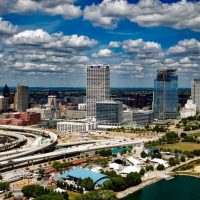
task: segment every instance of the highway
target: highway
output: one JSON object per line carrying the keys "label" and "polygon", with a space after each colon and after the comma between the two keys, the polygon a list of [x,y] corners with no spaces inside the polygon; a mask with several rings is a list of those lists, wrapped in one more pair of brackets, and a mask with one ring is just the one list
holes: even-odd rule
{"label": "highway", "polygon": [[14,164],[25,163],[23,162],[34,161],[44,159],[52,158],[67,155],[74,154],[78,154],[101,149],[117,147],[120,147],[132,145],[140,145],[144,142],[147,142],[143,140],[136,140],[120,141],[116,141],[110,140],[112,141],[108,141],[101,143],[102,142],[91,144],[87,144],[78,146],[74,146],[70,148],[66,148],[51,152],[42,154],[39,154],[31,156],[27,156],[19,158],[11,159],[0,162],[0,166],[2,167],[10,165],[11,161]]}
{"label": "highway", "polygon": [[[129,146],[129,145],[134,146],[139,146],[146,142],[151,141],[156,139],[151,139],[127,139],[119,137],[113,139],[95,140],[86,140],[74,142],[63,143],[57,145],[57,135],[54,133],[46,130],[29,128],[30,127],[7,126],[0,125],[0,129],[5,130],[9,130],[16,131],[18,135],[24,136],[31,136],[37,138],[37,139],[42,136],[48,137],[45,142],[40,144],[36,142],[38,140],[35,140],[35,144],[31,146],[31,148],[18,149],[0,153],[0,168],[6,167],[10,165],[14,165],[23,163],[28,162],[32,162],[40,160],[49,159],[69,155],[75,154],[79,155],[79,154],[93,151],[101,149],[105,149],[118,147]],[[46,153],[41,153],[42,151],[52,147],[55,147],[59,149]]]}

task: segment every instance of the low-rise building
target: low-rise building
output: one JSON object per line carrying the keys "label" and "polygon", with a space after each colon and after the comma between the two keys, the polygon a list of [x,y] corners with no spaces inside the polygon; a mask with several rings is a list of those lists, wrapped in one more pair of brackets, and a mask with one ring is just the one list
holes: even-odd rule
{"label": "low-rise building", "polygon": [[86,111],[86,105],[87,107],[86,103],[79,103],[78,106],[78,110],[82,110]]}
{"label": "low-rise building", "polygon": [[188,99],[187,102],[184,107],[180,112],[181,119],[184,118],[190,117],[191,116],[195,116],[197,111],[197,109],[196,105],[193,101],[192,99]]}
{"label": "low-rise building", "polygon": [[107,100],[105,101],[97,102],[96,105],[96,119],[97,123],[107,125],[117,125],[122,124],[123,119],[122,118],[123,105],[122,102],[116,102],[111,100]]}
{"label": "low-rise building", "polygon": [[97,128],[96,122],[90,121],[77,121],[74,120],[70,121],[66,121],[58,122],[57,125],[57,130],[62,133],[68,133],[68,134],[72,133],[76,133],[80,134],[87,133],[93,130],[96,130]]}
{"label": "low-rise building", "polygon": [[154,114],[152,110],[135,110],[137,111],[133,111],[132,116],[132,121],[137,123],[138,124],[148,125],[149,124],[153,121],[154,117]]}
{"label": "low-rise building", "polygon": [[40,114],[36,113],[32,113],[23,112],[19,113],[7,113],[3,116],[5,116],[5,119],[1,119],[0,122],[1,125],[11,125],[26,126],[36,124],[41,121],[41,119]]}

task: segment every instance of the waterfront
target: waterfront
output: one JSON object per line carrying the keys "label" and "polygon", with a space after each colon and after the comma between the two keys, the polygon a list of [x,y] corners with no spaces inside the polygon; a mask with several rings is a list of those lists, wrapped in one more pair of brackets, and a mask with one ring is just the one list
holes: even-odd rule
{"label": "waterfront", "polygon": [[145,188],[130,195],[123,199],[124,200],[161,200],[159,199],[166,200],[199,200],[200,198],[200,179],[192,177],[186,176],[177,176],[173,179],[168,181],[164,180],[158,182],[149,186],[145,187]]}

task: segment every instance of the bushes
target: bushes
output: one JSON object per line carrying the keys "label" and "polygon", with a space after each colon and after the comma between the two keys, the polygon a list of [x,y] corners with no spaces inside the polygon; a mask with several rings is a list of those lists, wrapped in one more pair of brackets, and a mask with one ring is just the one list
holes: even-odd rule
{"label": "bushes", "polygon": [[9,190],[10,186],[9,183],[5,182],[0,182],[0,190],[4,191]]}
{"label": "bushes", "polygon": [[147,165],[145,168],[146,172],[150,171],[154,171],[154,167],[151,165]]}
{"label": "bushes", "polygon": [[164,165],[160,164],[158,164],[157,169],[159,171],[161,171],[165,169]]}
{"label": "bushes", "polygon": [[24,195],[24,196],[28,198],[33,197],[36,199],[34,200],[55,200],[53,199],[58,200],[68,200],[68,196],[67,192],[60,194],[55,193],[57,192],[53,192],[39,185],[36,185],[32,184],[34,185],[29,185],[25,186],[22,188],[22,192]]}
{"label": "bushes", "polygon": [[146,158],[147,157],[147,153],[146,155],[145,151],[142,151],[140,155],[141,155],[142,158]]}
{"label": "bushes", "polygon": [[94,184],[92,179],[88,177],[89,178],[86,178],[80,181],[81,182],[80,185],[88,191],[90,191],[94,189]]}
{"label": "bushes", "polygon": [[112,150],[110,149],[102,149],[104,150],[95,151],[95,154],[98,155],[105,157],[112,155]]}
{"label": "bushes", "polygon": [[111,179],[109,180],[104,182],[103,187],[105,189],[114,190],[112,191],[118,192],[123,190],[127,188],[128,187],[135,186],[141,183],[142,182],[141,179],[141,175],[139,173],[135,172],[136,173],[131,173],[127,174],[126,178],[124,178],[120,175],[116,175],[116,173],[112,173],[112,176],[108,177]]}
{"label": "bushes", "polygon": [[75,199],[78,200],[98,200],[96,199],[101,200],[117,200],[116,194],[113,191],[109,190],[94,190],[96,191],[87,192],[87,193],[80,196]]}
{"label": "bushes", "polygon": [[181,156],[180,159],[181,162],[185,162],[185,157],[183,156]]}
{"label": "bushes", "polygon": [[136,172],[134,174],[133,172],[128,174],[127,175],[125,181],[126,179],[126,183],[128,187],[133,186],[139,185],[142,181],[141,179],[141,175],[140,174]]}
{"label": "bushes", "polygon": [[172,156],[169,160],[169,165],[171,166],[175,166],[176,164],[175,160]]}

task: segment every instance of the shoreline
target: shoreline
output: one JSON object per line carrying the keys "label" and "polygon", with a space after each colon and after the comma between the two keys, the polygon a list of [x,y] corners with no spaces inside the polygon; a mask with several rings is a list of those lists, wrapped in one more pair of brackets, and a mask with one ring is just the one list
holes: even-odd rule
{"label": "shoreline", "polygon": [[161,180],[163,179],[161,178],[152,178],[148,180],[147,180],[136,186],[135,186],[128,188],[125,190],[117,193],[117,197],[118,199],[122,199],[126,197],[131,194],[143,189],[147,186],[151,185],[160,181]]}
{"label": "shoreline", "polygon": [[[131,194],[143,189],[147,186],[151,185],[162,180],[163,180],[163,178],[155,177],[150,179],[149,179],[143,182],[137,186],[135,186],[128,188],[125,190],[117,193],[117,197],[118,199],[122,199],[126,197]],[[184,163],[182,163],[178,166],[168,168],[168,173],[175,173],[175,176],[178,175],[182,176],[180,175],[195,177],[200,179],[200,176],[198,176],[190,174],[176,174],[175,172],[177,168],[178,170],[178,168],[194,161],[196,161],[200,159],[200,156],[197,157],[187,161]]]}

